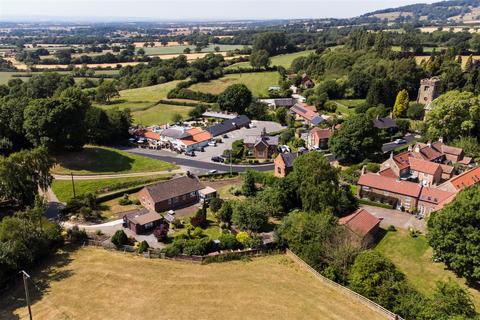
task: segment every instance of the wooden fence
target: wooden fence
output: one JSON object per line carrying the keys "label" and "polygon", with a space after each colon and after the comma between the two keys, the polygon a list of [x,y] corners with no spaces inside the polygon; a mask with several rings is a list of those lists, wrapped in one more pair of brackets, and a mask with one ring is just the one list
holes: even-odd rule
{"label": "wooden fence", "polygon": [[319,280],[347,296],[355,299],[361,303],[367,306],[373,310],[385,316],[389,319],[400,320],[405,320],[399,316],[376,303],[361,295],[323,276],[290,250],[286,248],[286,254],[294,261],[299,265],[304,268],[311,273]]}

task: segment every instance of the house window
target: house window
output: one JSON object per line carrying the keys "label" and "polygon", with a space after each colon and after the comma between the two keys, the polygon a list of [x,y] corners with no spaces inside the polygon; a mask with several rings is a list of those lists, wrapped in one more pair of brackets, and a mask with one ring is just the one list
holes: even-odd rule
{"label": "house window", "polygon": [[182,195],[182,200],[186,200],[187,196],[186,194],[184,195]]}
{"label": "house window", "polygon": [[383,195],[384,193],[384,196],[389,196],[389,192],[388,191],[384,191]]}
{"label": "house window", "polygon": [[277,167],[277,173],[281,174],[281,168],[279,167]]}
{"label": "house window", "polygon": [[172,204],[172,198],[170,198],[169,200],[168,198],[168,203],[169,205]]}
{"label": "house window", "polygon": [[144,226],[145,229],[149,229],[149,228],[153,227],[153,222],[148,222],[150,223],[146,223]]}
{"label": "house window", "polygon": [[365,191],[369,191],[370,189],[370,187],[364,186],[362,186],[361,189]]}
{"label": "house window", "polygon": [[195,191],[193,192],[191,192],[190,195],[191,197],[195,197],[197,194],[197,192]]}

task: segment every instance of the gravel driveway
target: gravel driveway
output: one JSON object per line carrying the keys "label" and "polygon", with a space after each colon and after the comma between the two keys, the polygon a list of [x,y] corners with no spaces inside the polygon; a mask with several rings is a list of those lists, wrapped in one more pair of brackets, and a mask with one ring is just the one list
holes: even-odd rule
{"label": "gravel driveway", "polygon": [[415,229],[420,231],[425,234],[426,230],[426,225],[424,219],[420,220],[416,219],[414,215],[396,210],[383,208],[367,205],[360,205],[360,207],[364,208],[373,215],[377,217],[382,219],[381,226],[386,229],[388,226],[393,225],[398,228],[408,230],[411,226]]}

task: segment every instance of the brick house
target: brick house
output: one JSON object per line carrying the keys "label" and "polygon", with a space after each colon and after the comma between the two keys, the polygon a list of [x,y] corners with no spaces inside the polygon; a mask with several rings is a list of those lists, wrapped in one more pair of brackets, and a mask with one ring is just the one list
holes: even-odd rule
{"label": "brick house", "polygon": [[311,126],[314,126],[319,124],[325,120],[321,117],[321,116],[317,111],[315,106],[309,105],[305,103],[301,102],[298,102],[290,108],[290,113],[294,114],[295,116],[295,120],[300,121],[302,121],[307,124]]}
{"label": "brick house", "polygon": [[300,85],[302,88],[307,89],[313,88],[315,85],[314,81],[306,74],[303,74],[302,77]]}
{"label": "brick house", "polygon": [[308,133],[306,141],[306,148],[310,150],[313,149],[317,149],[319,148],[324,149],[328,148],[328,142],[334,131],[332,128],[322,129],[315,127],[315,128],[311,129]]}
{"label": "brick house", "polygon": [[372,245],[376,240],[379,232],[379,228],[381,220],[371,214],[367,210],[360,208],[354,212],[346,216],[339,219],[339,224],[345,227],[354,240],[360,241],[363,245],[367,247]]}
{"label": "brick house", "polygon": [[415,158],[411,157],[409,158],[410,170],[410,174],[413,179],[418,179],[419,183],[420,183],[424,186],[436,185],[441,183],[442,177],[442,169],[441,165],[437,163]]}
{"label": "brick house", "polygon": [[452,200],[456,194],[454,192],[450,192],[438,189],[438,188],[427,187],[423,187],[419,197],[417,210],[421,215],[426,216],[435,211],[440,209],[446,202]]}
{"label": "brick house", "polygon": [[[381,175],[397,178],[412,179],[417,179],[426,186],[431,185],[437,185],[446,180],[450,179],[453,174],[454,168],[448,165],[429,161],[424,159],[424,157],[410,150],[394,155],[391,153],[389,158],[381,164]],[[436,157],[438,154],[432,154]]]}
{"label": "brick house", "polygon": [[402,207],[408,211],[417,208],[418,200],[422,187],[420,184],[415,183],[392,178],[372,173],[367,173],[362,175],[361,175],[358,181],[358,192],[360,198],[367,198],[375,201],[379,201],[393,205],[398,209]]}
{"label": "brick house", "polygon": [[196,177],[188,172],[187,175],[182,177],[176,178],[144,187],[139,193],[139,198],[142,205],[149,210],[157,212],[162,212],[181,207],[187,206],[197,202],[199,199],[199,190],[204,189],[204,187]]}
{"label": "brick house", "polygon": [[244,146],[248,151],[249,154],[257,159],[269,159],[277,150],[279,142],[279,136],[268,136],[266,133],[265,127],[262,131],[260,136],[248,136],[244,138]]}
{"label": "brick house", "polygon": [[275,166],[274,171],[274,176],[282,178],[288,175],[293,169],[293,164],[294,160],[298,157],[298,153],[281,153],[275,158],[274,163]]}
{"label": "brick house", "polygon": [[161,224],[165,222],[162,216],[156,212],[151,211],[145,208],[138,210],[133,210],[128,212],[123,215],[124,226],[132,231],[136,234],[143,234],[153,230]]}
{"label": "brick house", "polygon": [[453,199],[455,192],[438,188],[423,186],[419,184],[407,181],[403,181],[379,174],[367,173],[361,176],[358,182],[359,190],[358,192],[360,197],[395,205],[397,209],[404,208],[408,211],[417,211],[423,215],[427,215],[436,210],[439,210],[444,204]]}

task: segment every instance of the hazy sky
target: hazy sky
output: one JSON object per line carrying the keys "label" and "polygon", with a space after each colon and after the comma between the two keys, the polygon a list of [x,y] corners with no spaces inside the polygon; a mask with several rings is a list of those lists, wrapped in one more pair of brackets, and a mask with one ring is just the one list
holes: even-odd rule
{"label": "hazy sky", "polygon": [[170,0],[0,0],[0,20],[14,20],[49,19],[54,18],[68,20],[115,20],[139,18],[153,20],[189,20],[196,19],[207,20],[252,19],[301,18],[348,17],[356,16],[374,10],[421,2],[433,2],[435,1],[407,0],[287,0],[179,0],[174,1]]}

